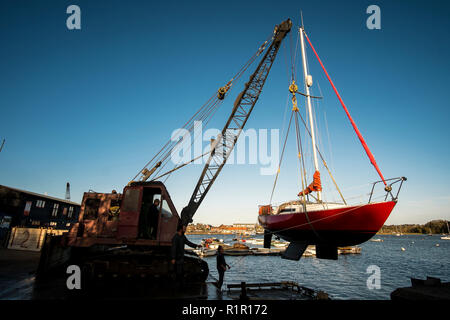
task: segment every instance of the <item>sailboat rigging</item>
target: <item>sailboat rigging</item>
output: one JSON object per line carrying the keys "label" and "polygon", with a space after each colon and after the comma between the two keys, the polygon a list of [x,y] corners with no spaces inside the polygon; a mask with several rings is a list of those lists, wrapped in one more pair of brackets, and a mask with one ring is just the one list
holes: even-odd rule
{"label": "sailboat rigging", "polygon": [[[275,235],[291,243],[285,252],[283,258],[294,260],[299,260],[308,245],[316,245],[316,258],[331,259],[337,259],[338,247],[360,244],[370,239],[379,231],[397,203],[398,196],[405,177],[385,179],[374,157],[341,97],[305,31],[303,24],[298,30],[299,32],[303,71],[304,93],[299,92],[294,79],[289,87],[293,104],[291,119],[295,118],[298,157],[300,161],[302,190],[298,194],[299,199],[286,202],[278,206],[272,206],[272,200],[273,194],[280,170],[278,170],[269,204],[260,206],[258,221],[265,229],[264,246],[270,249],[271,237]],[[306,48],[305,38],[316,57],[341,104],[370,161],[382,180],[374,182],[368,202],[355,205],[348,205],[317,145],[316,131],[311,100],[321,98],[310,94],[310,89],[313,84],[312,77],[309,73],[306,58]],[[303,157],[301,137],[299,130],[300,119],[301,119],[311,140],[314,170],[312,183],[307,184]],[[318,155],[329,174],[342,200],[342,203],[323,201],[323,194]],[[309,128],[300,114],[296,96],[297,92],[305,97]],[[372,197],[375,186],[383,182],[385,192],[384,201],[372,202]],[[397,192],[393,192],[393,186],[398,187]],[[315,200],[310,202],[310,197]],[[280,163],[283,157],[283,150]]]}

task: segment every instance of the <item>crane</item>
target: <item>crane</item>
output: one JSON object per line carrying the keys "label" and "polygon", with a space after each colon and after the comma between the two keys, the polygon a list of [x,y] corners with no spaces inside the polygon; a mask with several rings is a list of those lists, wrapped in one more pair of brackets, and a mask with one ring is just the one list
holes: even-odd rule
{"label": "crane", "polygon": [[[262,91],[264,84],[284,38],[290,31],[293,23],[288,19],[276,26],[270,40],[264,43],[250,61],[252,62],[267,48],[261,60],[235,101],[231,113],[222,130],[212,145],[209,156],[188,204],[183,209],[180,217],[163,182],[156,180],[163,175],[150,179],[152,175],[156,175],[163,168],[172,147],[168,147],[163,156],[156,157],[152,169],[148,163],[124,189],[121,195],[114,190],[110,193],[84,192],[78,222],[73,225],[68,232],[60,236],[52,236],[47,239],[43,248],[38,269],[38,277],[43,276],[55,267],[64,263],[70,263],[82,266],[87,279],[110,276],[114,278],[121,274],[131,277],[160,279],[170,274],[170,269],[167,257],[171,247],[171,240],[179,224],[188,225],[224,166]],[[207,263],[197,257],[185,257],[185,275],[190,279],[204,281],[209,272]],[[218,91],[206,106],[208,111],[203,110],[201,116],[210,114],[212,109],[224,99],[233,82],[251,64],[247,63],[236,76]],[[148,237],[142,231],[142,226],[147,227],[142,221],[149,211],[149,207],[154,204],[158,198],[158,222]],[[120,250],[126,246],[125,252]],[[138,181],[134,180],[140,175]]]}

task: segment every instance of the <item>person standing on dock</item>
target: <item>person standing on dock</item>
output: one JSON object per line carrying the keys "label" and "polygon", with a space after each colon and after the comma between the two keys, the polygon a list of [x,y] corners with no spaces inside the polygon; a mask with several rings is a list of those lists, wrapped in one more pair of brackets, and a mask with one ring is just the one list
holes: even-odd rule
{"label": "person standing on dock", "polygon": [[217,264],[217,268],[219,276],[219,280],[217,284],[217,286],[220,290],[221,289],[223,282],[224,278],[224,274],[228,267],[229,270],[230,268],[230,267],[226,262],[224,256],[224,250],[222,246],[218,246]]}
{"label": "person standing on dock", "polygon": [[172,237],[171,258],[172,258],[171,262],[175,269],[176,281],[183,287],[184,269],[183,271],[184,257],[184,250],[185,244],[193,248],[201,248],[201,246],[194,243],[188,240],[185,235],[186,230],[186,226],[179,224],[177,228],[177,233]]}

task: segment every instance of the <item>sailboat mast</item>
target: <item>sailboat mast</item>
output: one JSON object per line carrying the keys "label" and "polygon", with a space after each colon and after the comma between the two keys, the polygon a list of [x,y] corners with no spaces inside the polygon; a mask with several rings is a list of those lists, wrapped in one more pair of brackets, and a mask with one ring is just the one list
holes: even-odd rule
{"label": "sailboat mast", "polygon": [[[312,84],[312,78],[308,74],[307,66],[306,61],[305,47],[303,31],[303,26],[299,28],[299,30],[301,43],[302,59],[304,79],[305,88],[307,103],[309,118],[311,135],[314,163],[315,171],[319,171],[318,160],[316,148],[315,134],[315,130],[312,111],[311,101],[309,88]],[[321,191],[317,191],[317,197],[318,201],[321,201]]]}

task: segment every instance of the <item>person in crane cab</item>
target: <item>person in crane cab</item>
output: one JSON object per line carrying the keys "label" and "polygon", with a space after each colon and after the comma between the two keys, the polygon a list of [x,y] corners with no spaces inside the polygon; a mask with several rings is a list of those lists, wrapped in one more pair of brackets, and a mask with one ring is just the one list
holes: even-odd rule
{"label": "person in crane cab", "polygon": [[157,233],[158,222],[159,214],[159,208],[160,200],[156,199],[152,202],[153,195],[151,195],[143,198],[139,224],[139,237],[145,239],[156,239]]}
{"label": "person in crane cab", "polygon": [[175,270],[176,280],[182,287],[183,283],[184,273],[183,267],[184,261],[184,250],[185,244],[193,248],[201,248],[201,245],[197,245],[186,238],[185,234],[186,230],[186,226],[185,226],[180,223],[177,228],[177,232],[175,234],[172,239],[171,256],[171,263],[174,267]]}
{"label": "person in crane cab", "polygon": [[155,199],[153,204],[150,206],[149,213],[150,233],[151,240],[152,239],[156,239],[157,235],[158,222],[159,216],[159,209],[160,201],[159,199]]}

